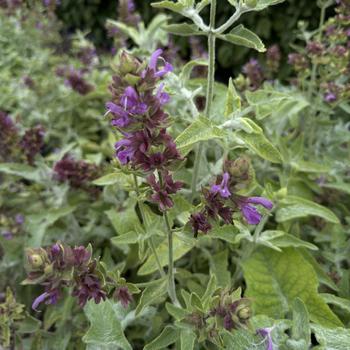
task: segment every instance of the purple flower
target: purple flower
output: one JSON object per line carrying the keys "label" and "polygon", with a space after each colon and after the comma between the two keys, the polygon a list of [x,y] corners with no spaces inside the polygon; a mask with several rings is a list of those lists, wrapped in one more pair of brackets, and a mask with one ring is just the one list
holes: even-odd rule
{"label": "purple flower", "polygon": [[324,95],[324,100],[328,103],[332,103],[337,101],[337,95],[335,93],[329,92]]}
{"label": "purple flower", "polygon": [[127,112],[133,115],[144,115],[147,111],[147,105],[141,101],[140,97],[136,91],[133,87],[130,86],[125,89],[124,93],[121,97],[120,102],[121,104]]}
{"label": "purple flower", "polygon": [[195,213],[191,215],[190,219],[190,223],[192,227],[195,237],[197,236],[199,231],[204,232],[202,233],[207,234],[208,232],[212,227],[208,220],[207,216],[203,213]]}
{"label": "purple flower", "polygon": [[273,343],[271,335],[273,328],[262,328],[257,330],[257,334],[263,337],[266,342],[267,340],[267,349],[265,350],[273,350]]}
{"label": "purple flower", "polygon": [[80,247],[76,247],[73,249],[74,261],[74,265],[77,266],[86,265],[84,264],[88,263],[91,257],[91,253],[83,246],[78,246]]}
{"label": "purple flower", "polygon": [[12,232],[8,231],[4,231],[0,234],[5,238],[3,239],[10,240],[14,237],[13,236]]}
{"label": "purple flower", "polygon": [[182,183],[178,181],[175,182],[169,172],[165,171],[160,174],[162,178],[162,182],[157,180],[154,174],[148,175],[147,180],[148,184],[152,187],[153,193],[151,196],[151,201],[159,205],[159,210],[164,211],[173,207],[173,202],[169,194],[174,194],[182,187]]}
{"label": "purple flower", "polygon": [[251,204],[257,205],[261,205],[267,209],[271,210],[273,207],[273,203],[267,199],[263,197],[253,197],[245,198],[241,197],[238,201],[238,205],[242,213],[248,224],[255,225],[259,224],[261,220],[262,216],[258,210],[252,205]]}
{"label": "purple flower", "polygon": [[101,287],[101,283],[98,277],[91,273],[87,273],[80,277],[78,284],[75,287],[72,294],[73,296],[78,297],[78,303],[80,307],[84,307],[87,301],[94,298],[95,303],[98,304],[102,301],[106,299],[106,293]]}
{"label": "purple flower", "polygon": [[36,311],[38,311],[37,309],[40,304],[45,301],[46,304],[56,304],[59,298],[59,293],[58,289],[53,289],[53,290],[46,292],[45,292],[36,298],[32,304],[32,309]]}
{"label": "purple flower", "polygon": [[250,59],[250,61],[243,66],[243,73],[246,74],[249,79],[252,90],[255,90],[259,88],[263,82],[265,78],[264,75],[263,70],[258,60],[254,59]]}
{"label": "purple flower", "polygon": [[128,117],[128,113],[121,107],[117,105],[112,102],[107,102],[106,107],[110,113],[111,112],[115,117],[116,115],[117,119],[113,119],[111,123],[112,126],[123,128],[127,126],[131,123],[131,119]]}
{"label": "purple flower", "polygon": [[21,225],[24,223],[25,219],[23,215],[22,214],[18,214],[15,216],[15,220],[16,224]]}
{"label": "purple flower", "polygon": [[20,145],[24,152],[26,156],[28,162],[31,166],[34,162],[35,156],[40,153],[40,152],[44,145],[44,138],[45,132],[44,128],[40,125],[37,126],[29,129],[27,129],[20,142]]}
{"label": "purple flower", "polygon": [[116,155],[122,165],[125,165],[135,159],[135,155],[138,155],[141,159],[145,159],[145,154],[148,150],[150,146],[150,139],[148,134],[144,131],[137,131],[137,132],[125,134],[125,138],[119,141],[115,145]]}
{"label": "purple flower", "polygon": [[228,188],[228,182],[230,178],[229,174],[226,171],[223,175],[222,181],[220,185],[213,185],[211,188],[211,192],[214,193],[219,193],[223,198],[227,198],[231,196],[231,194]]}
{"label": "purple flower", "polygon": [[156,95],[156,97],[159,102],[159,103],[161,106],[168,103],[170,100],[170,95],[165,92],[163,92],[164,86],[166,84],[162,83],[161,83],[158,88]]}
{"label": "purple flower", "polygon": [[[173,70],[173,66],[169,63],[164,60],[161,56],[163,52],[163,50],[159,49],[152,54],[149,64],[148,68],[154,71],[154,73],[155,77],[160,78],[162,77]],[[164,66],[158,69],[158,61],[161,60],[164,64]]]}
{"label": "purple flower", "polygon": [[122,306],[125,308],[127,308],[130,303],[132,302],[133,298],[127,287],[125,286],[126,287],[121,287],[117,288],[114,294],[115,298],[120,301]]}

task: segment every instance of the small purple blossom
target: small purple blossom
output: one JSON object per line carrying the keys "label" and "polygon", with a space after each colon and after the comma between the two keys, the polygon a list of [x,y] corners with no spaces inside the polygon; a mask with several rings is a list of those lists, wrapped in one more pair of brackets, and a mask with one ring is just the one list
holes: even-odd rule
{"label": "small purple blossom", "polygon": [[18,214],[15,216],[15,220],[16,224],[20,225],[24,225],[23,224],[25,220],[24,216],[22,214]]}
{"label": "small purple blossom", "polygon": [[204,232],[202,233],[207,234],[210,230],[212,227],[212,226],[209,222],[207,217],[204,213],[198,212],[200,213],[195,213],[191,215],[190,219],[190,223],[192,227],[195,237],[197,237],[199,231]]}
{"label": "small purple blossom", "polygon": [[226,171],[223,175],[221,184],[217,185],[213,185],[211,188],[211,192],[214,193],[218,193],[224,198],[228,198],[232,195],[231,194],[228,188],[228,184],[230,177],[228,173]]}
{"label": "small purple blossom", "polygon": [[125,308],[127,308],[131,302],[132,302],[133,298],[128,288],[129,287],[124,286],[122,287],[117,288],[114,294],[115,298],[120,301],[122,306]]}
{"label": "small purple blossom", "polygon": [[46,292],[45,292],[37,297],[32,304],[32,309],[36,311],[38,311],[37,309],[39,305],[43,302],[48,305],[51,304],[56,304],[59,298],[59,294],[58,289],[53,289],[53,290]]}
{"label": "small purple blossom", "polygon": [[264,338],[265,341],[267,346],[266,350],[273,350],[273,343],[271,335],[273,328],[262,328],[257,330],[257,334]]}
{"label": "small purple blossom", "polygon": [[250,61],[243,66],[243,72],[248,78],[250,82],[251,89],[254,90],[258,89],[262,84],[265,78],[263,70],[258,60],[252,58]]}
{"label": "small purple blossom", "polygon": [[328,103],[332,103],[337,101],[337,99],[338,99],[336,94],[331,92],[329,92],[324,95],[324,100]]}
{"label": "small purple blossom", "polygon": [[5,238],[3,239],[10,240],[14,237],[13,236],[12,232],[8,231],[3,231],[2,233],[1,231],[1,235]]}
{"label": "small purple blossom", "polygon": [[101,287],[101,283],[98,277],[91,273],[87,273],[79,278],[79,282],[75,287],[73,291],[72,295],[78,298],[78,303],[80,307],[84,307],[87,301],[94,298],[95,303],[98,304],[102,301],[106,299],[106,293]]}
{"label": "small purple blossom", "polygon": [[173,202],[169,194],[174,194],[183,186],[182,182],[174,181],[172,177],[168,171],[165,171],[160,174],[162,181],[157,181],[155,176],[156,175],[152,174],[147,177],[147,181],[154,193],[151,196],[151,201],[159,205],[159,208],[161,211],[165,211],[173,207]]}
{"label": "small purple blossom", "polygon": [[141,99],[137,92],[133,87],[129,86],[125,89],[123,96],[122,94],[120,101],[121,104],[127,112],[133,115],[142,115],[146,113],[147,111],[147,105],[141,101]]}
{"label": "small purple blossom", "polygon": [[259,224],[261,220],[262,216],[261,214],[254,205],[260,205],[264,207],[270,211],[273,207],[273,203],[267,199],[263,197],[252,197],[244,198],[240,197],[238,201],[238,205],[242,213],[248,224],[255,225]]}
{"label": "small purple blossom", "polygon": [[118,118],[113,118],[110,125],[118,127],[123,128],[127,126],[132,122],[127,112],[121,107],[112,102],[108,102],[106,105],[107,111],[111,113]]}
{"label": "small purple blossom", "polygon": [[[164,60],[161,56],[163,52],[163,50],[161,49],[157,49],[152,55],[150,59],[149,65],[149,69],[153,71],[155,76],[155,77],[160,78],[167,74],[168,73],[173,71],[173,66],[169,63]],[[161,61],[165,64],[162,67],[158,68],[158,62]]]}

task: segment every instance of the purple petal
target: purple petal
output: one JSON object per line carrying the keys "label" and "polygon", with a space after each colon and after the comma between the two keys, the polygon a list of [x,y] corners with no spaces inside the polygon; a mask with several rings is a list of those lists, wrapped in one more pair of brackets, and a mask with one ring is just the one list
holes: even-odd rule
{"label": "purple petal", "polygon": [[138,96],[139,97],[136,91],[133,87],[129,86],[125,89],[123,97],[124,98],[126,97],[134,100],[138,100]]}
{"label": "purple petal", "polygon": [[245,201],[248,203],[254,204],[261,205],[267,209],[271,210],[273,207],[273,203],[269,200],[263,197],[250,197]]}
{"label": "purple petal", "polygon": [[126,146],[130,146],[131,145],[131,141],[127,139],[122,139],[118,141],[115,144],[115,148],[117,151],[122,147]]}
{"label": "purple petal", "polygon": [[131,122],[130,118],[126,117],[128,116],[123,116],[118,119],[114,119],[111,121],[111,125],[114,126],[122,128],[128,126]]}
{"label": "purple petal", "polygon": [[265,350],[273,350],[273,343],[271,335],[272,328],[262,328],[257,330],[257,334],[258,334],[267,340],[267,349]]}
{"label": "purple petal", "polygon": [[242,205],[241,208],[242,213],[248,224],[252,225],[256,225],[260,223],[262,216],[255,207],[252,206],[248,204],[244,204],[246,205]]}
{"label": "purple petal", "polygon": [[165,61],[165,66],[163,68],[156,72],[155,76],[158,77],[162,77],[168,73],[173,71],[173,67],[170,63],[166,62]]}
{"label": "purple petal", "polygon": [[112,113],[118,116],[124,117],[125,116],[127,117],[128,115],[126,111],[121,107],[112,102],[108,102],[107,104],[106,102],[106,108]]}
{"label": "purple petal", "polygon": [[135,153],[131,150],[125,149],[127,150],[123,150],[116,153],[118,154],[116,154],[119,160],[122,165],[125,165],[130,161],[134,154]]}
{"label": "purple petal", "polygon": [[151,56],[149,64],[149,68],[155,71],[156,69],[158,60],[161,55],[162,55],[163,51],[164,50],[159,49],[155,51]]}
{"label": "purple petal", "polygon": [[46,300],[50,295],[48,292],[44,292],[44,293],[37,297],[34,301],[32,305],[32,309],[36,311],[38,311],[37,308],[40,304]]}
{"label": "purple petal", "polygon": [[169,102],[170,98],[170,96],[165,92],[163,92],[164,86],[165,84],[163,83],[161,84],[160,84],[157,91],[156,96],[159,101],[161,105],[163,105]]}

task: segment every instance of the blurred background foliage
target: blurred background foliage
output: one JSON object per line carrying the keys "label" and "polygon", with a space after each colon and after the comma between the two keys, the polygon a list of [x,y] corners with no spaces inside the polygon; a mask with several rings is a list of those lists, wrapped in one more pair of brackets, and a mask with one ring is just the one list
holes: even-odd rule
{"label": "blurred background foliage", "polygon": [[[262,12],[252,12],[243,16],[242,22],[249,28],[254,28],[255,32],[263,39],[267,46],[278,43],[285,59],[291,50],[290,44],[296,40],[298,23],[305,21],[311,29],[317,28],[319,19],[319,8],[316,0],[288,0],[274,8],[270,8]],[[105,23],[107,18],[118,19],[116,0],[62,0],[60,5],[57,9],[57,13],[63,24],[63,31],[68,34],[78,29],[90,31],[88,36],[100,50],[108,50],[112,43],[106,32]],[[224,80],[233,73],[237,73],[240,68],[249,58],[252,54],[250,49],[238,47],[233,48],[230,44],[223,42],[218,42],[218,78]],[[146,24],[160,11],[152,8],[148,0],[136,0],[138,10]],[[218,8],[218,21],[223,22],[233,7],[225,0],[220,0]],[[189,54],[188,40],[176,37],[175,42],[180,45],[183,57],[187,58]],[[280,71],[281,79],[286,75],[288,68],[286,64]],[[179,18],[173,17],[173,23],[177,22]]]}

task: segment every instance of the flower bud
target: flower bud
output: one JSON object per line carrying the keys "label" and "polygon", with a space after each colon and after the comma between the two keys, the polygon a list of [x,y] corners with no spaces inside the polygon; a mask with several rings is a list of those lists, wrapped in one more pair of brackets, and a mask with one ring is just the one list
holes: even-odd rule
{"label": "flower bud", "polygon": [[238,317],[243,320],[246,320],[250,318],[251,316],[251,310],[248,306],[244,306],[243,308],[238,311]]}
{"label": "flower bud", "polygon": [[140,66],[140,62],[134,57],[128,54],[128,53],[124,51],[121,53],[120,60],[119,69],[119,73],[123,76],[129,73],[136,73],[136,72]]}
{"label": "flower bud", "polygon": [[43,258],[38,254],[33,254],[28,256],[28,260],[32,268],[36,269],[40,268],[43,264]]}

